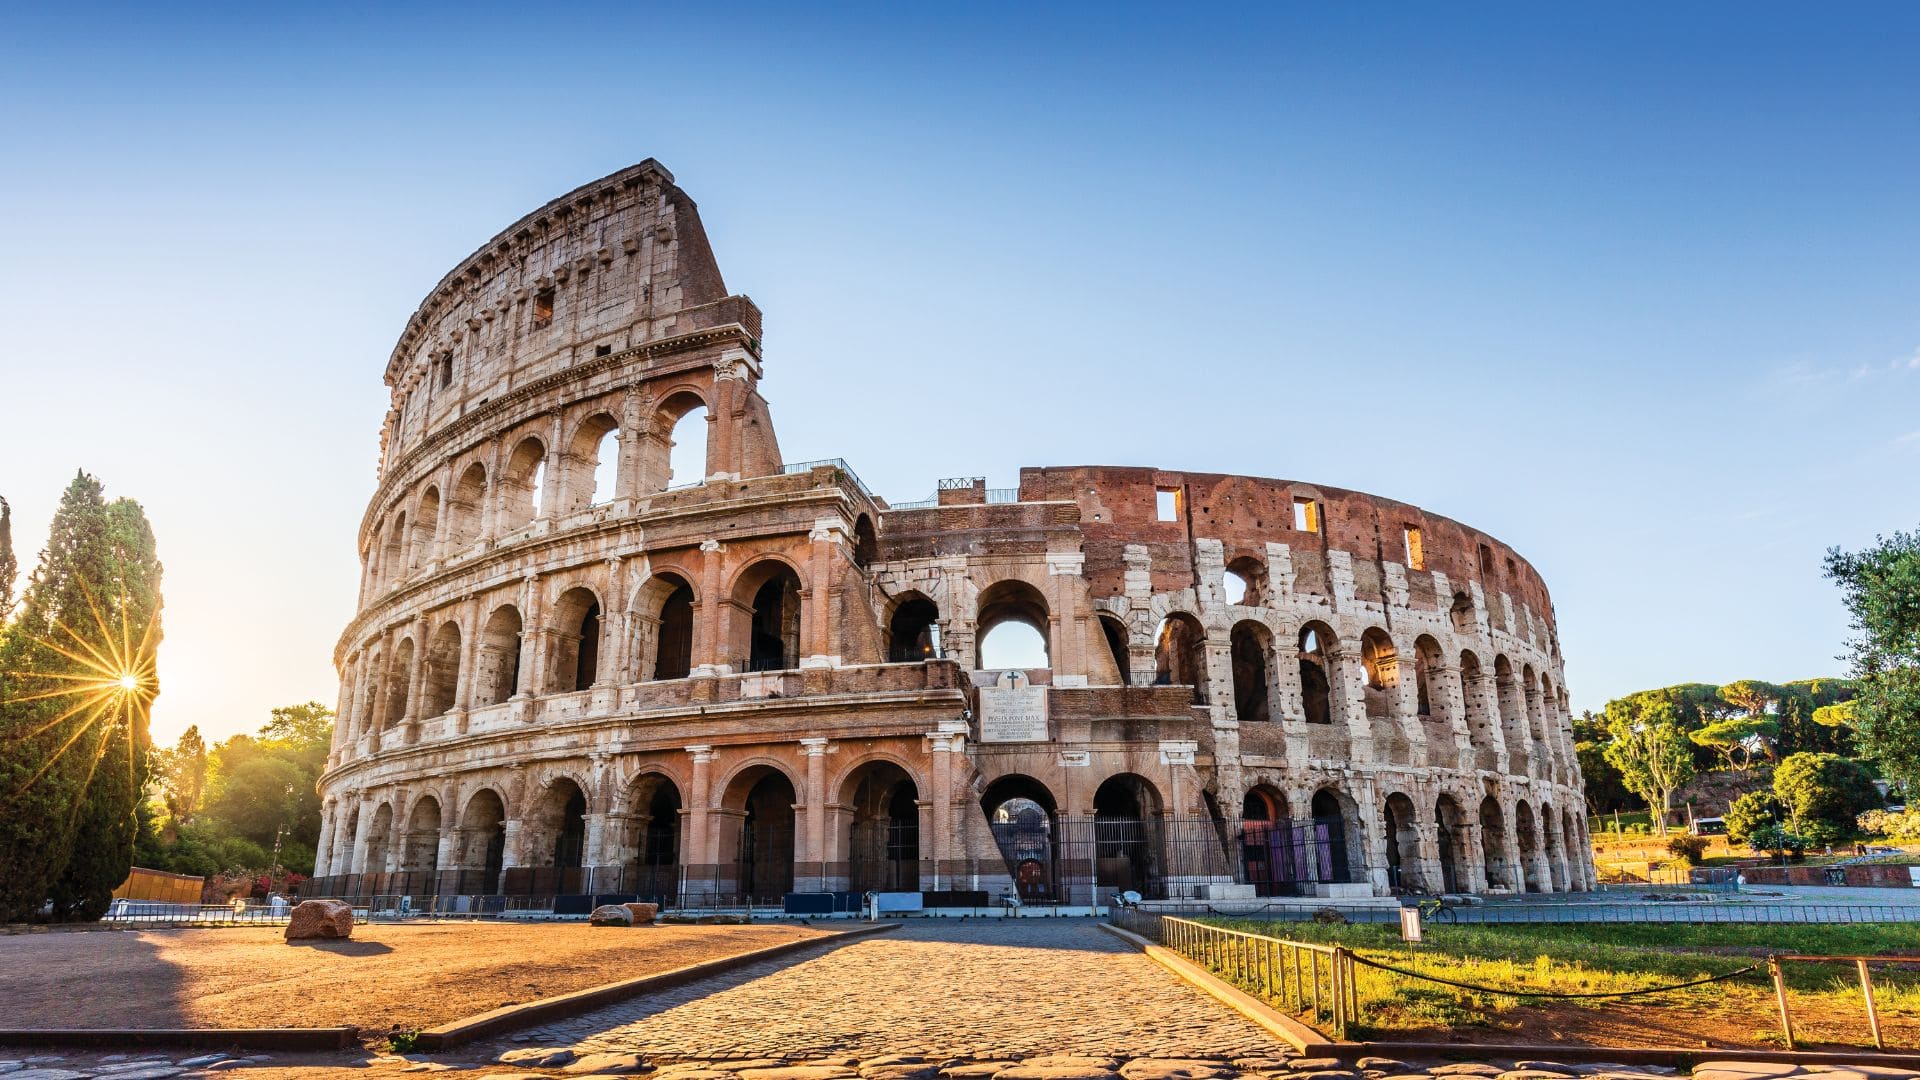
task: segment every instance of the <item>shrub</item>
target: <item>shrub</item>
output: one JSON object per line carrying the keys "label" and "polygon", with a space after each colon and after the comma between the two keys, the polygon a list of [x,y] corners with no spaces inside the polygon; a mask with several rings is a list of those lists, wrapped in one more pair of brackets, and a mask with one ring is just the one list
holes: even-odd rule
{"label": "shrub", "polygon": [[1754,830],[1747,839],[1752,850],[1774,854],[1789,852],[1796,857],[1802,855],[1811,842],[1807,837],[1788,831],[1785,827],[1769,823]]}
{"label": "shrub", "polygon": [[1774,773],[1773,790],[1797,830],[1819,844],[1848,840],[1854,831],[1858,814],[1884,806],[1878,791],[1867,771],[1854,761],[1834,754],[1797,753],[1787,758]]}
{"label": "shrub", "polygon": [[1672,854],[1681,858],[1689,865],[1698,865],[1709,846],[1709,841],[1705,837],[1683,835],[1670,838],[1666,849]]}
{"label": "shrub", "polygon": [[1767,791],[1754,791],[1742,795],[1735,799],[1724,816],[1730,844],[1747,843],[1755,830],[1778,822],[1782,812],[1779,800]]}
{"label": "shrub", "polygon": [[1880,810],[1870,810],[1857,816],[1856,823],[1861,833],[1896,840],[1920,840],[1920,811],[1910,810],[1895,812]]}

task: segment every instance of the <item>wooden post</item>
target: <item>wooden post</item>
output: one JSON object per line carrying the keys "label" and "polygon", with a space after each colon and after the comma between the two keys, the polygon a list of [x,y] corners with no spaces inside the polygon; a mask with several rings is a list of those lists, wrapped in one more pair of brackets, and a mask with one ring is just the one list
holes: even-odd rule
{"label": "wooden post", "polygon": [[1791,1051],[1796,1047],[1790,1017],[1786,985],[1784,979],[1781,963],[1778,957],[1768,957],[1768,966],[1774,985],[1786,1048]]}
{"label": "wooden post", "polygon": [[1865,1003],[1870,1030],[1876,1049],[1884,1050],[1885,1046],[1878,1019],[1876,1006],[1867,961],[1863,958],[1856,961]]}

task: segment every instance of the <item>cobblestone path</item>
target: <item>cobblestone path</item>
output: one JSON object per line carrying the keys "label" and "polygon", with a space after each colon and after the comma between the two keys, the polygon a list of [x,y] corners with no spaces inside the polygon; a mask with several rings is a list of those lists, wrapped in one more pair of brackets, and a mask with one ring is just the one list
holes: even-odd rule
{"label": "cobblestone path", "polygon": [[1279,1055],[1285,1044],[1174,976],[1148,957],[1085,920],[920,920],[798,962],[776,960],[530,1032],[535,1042],[573,1044],[578,1051],[627,1051],[651,1057],[791,1059],[802,1056],[916,1054],[980,1058],[1058,1054],[1228,1059]]}

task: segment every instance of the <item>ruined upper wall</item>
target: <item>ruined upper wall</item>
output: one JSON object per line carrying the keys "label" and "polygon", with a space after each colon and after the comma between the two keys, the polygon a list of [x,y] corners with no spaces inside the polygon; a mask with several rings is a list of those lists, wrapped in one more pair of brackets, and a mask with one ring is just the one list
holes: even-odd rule
{"label": "ruined upper wall", "polygon": [[760,314],[748,298],[729,296],[694,204],[663,166],[649,160],[578,188],[521,218],[465,259],[431,291],[409,321],[385,369],[393,400],[382,434],[382,466],[428,432],[513,387],[584,360],[658,340],[731,323],[740,323],[755,340],[761,333]]}
{"label": "ruined upper wall", "polygon": [[[1218,539],[1225,545],[1227,564],[1248,556],[1264,560],[1267,542],[1287,544],[1303,591],[1326,592],[1325,554],[1329,549],[1349,552],[1353,559],[1357,600],[1383,602],[1383,561],[1404,565],[1414,606],[1446,610],[1452,598],[1435,595],[1434,573],[1444,574],[1450,593],[1478,581],[1490,605],[1501,592],[1553,625],[1550,595],[1535,569],[1504,543],[1466,525],[1409,504],[1361,492],[1289,480],[1110,466],[1022,468],[1019,496],[1022,502],[1071,501],[1077,504],[1086,557],[1085,574],[1096,597],[1124,592],[1124,546],[1143,543],[1151,551],[1155,591],[1177,590],[1192,584],[1193,539]],[[1318,505],[1319,527],[1311,532],[1295,529],[1295,499],[1311,499]],[[1178,520],[1158,520],[1157,496],[1162,489],[1180,492]],[[1423,569],[1410,566],[1405,530],[1410,526],[1420,530]]]}

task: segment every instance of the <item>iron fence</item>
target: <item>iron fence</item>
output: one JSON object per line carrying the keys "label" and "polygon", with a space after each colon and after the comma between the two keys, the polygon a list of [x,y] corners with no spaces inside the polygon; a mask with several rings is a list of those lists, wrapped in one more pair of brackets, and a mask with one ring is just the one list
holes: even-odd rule
{"label": "iron fence", "polygon": [[1293,941],[1135,909],[1117,909],[1109,918],[1116,925],[1173,950],[1243,990],[1318,1025],[1325,1024],[1331,1037],[1342,1040],[1357,1019],[1359,1001],[1354,980],[1352,952],[1343,946]]}
{"label": "iron fence", "polygon": [[[1602,924],[1608,923],[1751,924],[1887,923],[1920,922],[1920,905],[1880,904],[1775,903],[1717,900],[1632,903],[1588,900],[1542,903],[1492,901],[1479,905],[1450,907],[1441,915],[1424,919],[1427,925],[1470,924]],[[1350,923],[1399,923],[1401,909],[1397,906],[1278,901],[1265,904],[1215,903],[1179,906],[1154,905],[1155,913],[1221,918],[1241,918],[1272,922],[1306,922],[1329,917],[1320,913],[1331,912]]]}

